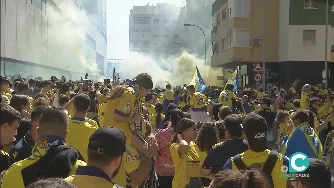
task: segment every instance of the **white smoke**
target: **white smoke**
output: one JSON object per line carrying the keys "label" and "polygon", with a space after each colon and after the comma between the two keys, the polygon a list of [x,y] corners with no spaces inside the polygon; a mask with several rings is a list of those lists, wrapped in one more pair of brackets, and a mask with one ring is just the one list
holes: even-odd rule
{"label": "white smoke", "polygon": [[48,36],[43,40],[47,40],[50,45],[48,47],[52,52],[49,59],[57,63],[57,67],[66,70],[66,69],[77,72],[83,76],[86,72],[90,72],[96,74],[99,72],[96,61],[96,53],[94,48],[89,54],[86,42],[86,34],[90,32],[94,31],[88,17],[82,9],[81,9],[71,1],[66,1],[65,3],[59,4],[59,9],[49,6],[47,12]]}
{"label": "white smoke", "polygon": [[142,73],[147,73],[151,75],[153,79],[156,86],[164,87],[167,82],[175,86],[178,85],[189,84],[193,77],[197,66],[203,78],[207,85],[219,85],[223,84],[217,81],[217,76],[221,75],[221,71],[218,69],[211,68],[210,65],[205,65],[203,60],[198,58],[194,55],[184,52],[178,57],[161,58],[157,58],[147,55],[142,54],[137,52],[130,52],[129,56],[123,62],[120,67],[120,76],[123,78],[134,78],[137,74]]}

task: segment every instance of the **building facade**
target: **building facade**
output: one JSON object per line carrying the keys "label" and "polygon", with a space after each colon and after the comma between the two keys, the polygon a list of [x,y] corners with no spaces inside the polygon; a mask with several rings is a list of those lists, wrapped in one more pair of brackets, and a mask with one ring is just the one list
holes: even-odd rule
{"label": "building facade", "polygon": [[64,75],[66,79],[76,80],[82,77],[88,72],[92,79],[105,73],[107,39],[106,37],[105,16],[106,5],[104,0],[95,1],[97,10],[94,14],[88,12],[87,7],[82,1],[78,0],[1,0],[1,75],[26,78],[33,78],[40,77],[43,79],[48,79],[52,76],[60,77]]}
{"label": "building facade", "polygon": [[[212,66],[235,67],[238,65],[242,67],[243,81],[244,84],[254,84],[256,81],[261,82],[261,78],[255,78],[254,69],[254,65],[261,64],[266,61],[266,70],[260,70],[266,72],[266,83],[274,83],[289,84],[298,79],[302,83],[307,82],[313,84],[322,83],[322,72],[324,68],[325,54],[325,1],[321,0],[270,0],[270,2],[266,0],[216,0],[212,6],[212,16],[213,20],[212,37]],[[334,44],[334,13],[330,7],[329,11],[328,44],[328,52],[327,52],[330,70],[334,71],[334,53],[331,51]],[[330,83],[334,84],[332,78]]]}
{"label": "building facade", "polygon": [[153,55],[172,55],[181,52],[183,48],[187,47],[185,40],[187,36],[185,32],[184,23],[184,19],[186,11],[185,7],[177,7],[173,5],[167,4],[148,5],[143,6],[135,6],[130,10],[129,23],[129,36],[130,50],[139,52],[146,53]]}

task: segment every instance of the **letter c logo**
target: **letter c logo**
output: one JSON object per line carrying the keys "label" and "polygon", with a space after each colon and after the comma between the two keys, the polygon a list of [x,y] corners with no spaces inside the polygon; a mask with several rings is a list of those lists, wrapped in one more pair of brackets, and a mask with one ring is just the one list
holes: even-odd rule
{"label": "letter c logo", "polygon": [[304,172],[309,166],[309,159],[307,155],[303,153],[299,152],[298,152],[291,155],[289,163],[289,171],[292,172]]}

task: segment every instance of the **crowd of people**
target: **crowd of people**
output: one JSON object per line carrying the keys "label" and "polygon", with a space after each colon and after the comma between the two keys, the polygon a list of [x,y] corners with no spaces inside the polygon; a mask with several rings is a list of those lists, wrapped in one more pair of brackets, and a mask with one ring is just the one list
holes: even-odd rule
{"label": "crowd of people", "polygon": [[213,86],[209,87],[203,92],[198,92],[195,85],[188,85],[173,87],[168,83],[164,89],[155,89],[151,76],[146,73],[140,73],[132,80],[127,80],[122,83],[107,80],[103,83],[82,79],[74,82],[54,77],[43,81],[19,79],[10,80],[6,77],[0,77],[1,89],[0,170],[0,188],[39,188],[43,187],[68,188],[140,187],[145,188],[282,188],[286,187],[305,188],[331,188],[331,174],[330,167],[333,155],[334,127],[334,90],[317,85],[305,84],[299,93],[294,86],[287,88],[276,86],[265,92],[260,88],[246,86],[235,91],[233,85],[228,84],[223,88]]}

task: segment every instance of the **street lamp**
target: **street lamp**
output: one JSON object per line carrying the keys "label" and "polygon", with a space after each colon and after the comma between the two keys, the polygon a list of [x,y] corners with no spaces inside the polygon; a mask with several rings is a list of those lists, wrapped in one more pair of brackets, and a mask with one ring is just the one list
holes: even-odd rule
{"label": "street lamp", "polygon": [[328,85],[328,29],[329,25],[328,21],[329,17],[329,0],[326,0],[326,25],[325,30],[326,28],[325,35],[325,75],[324,73],[325,77],[324,79],[325,83],[325,86],[327,89]]}
{"label": "street lamp", "polygon": [[184,24],[185,27],[195,27],[199,28],[202,32],[204,37],[204,40],[205,44],[204,42],[205,54],[204,52],[205,56],[205,64],[206,62],[206,50],[207,52],[206,47],[206,36],[204,30],[200,27],[196,25],[192,24]]}

